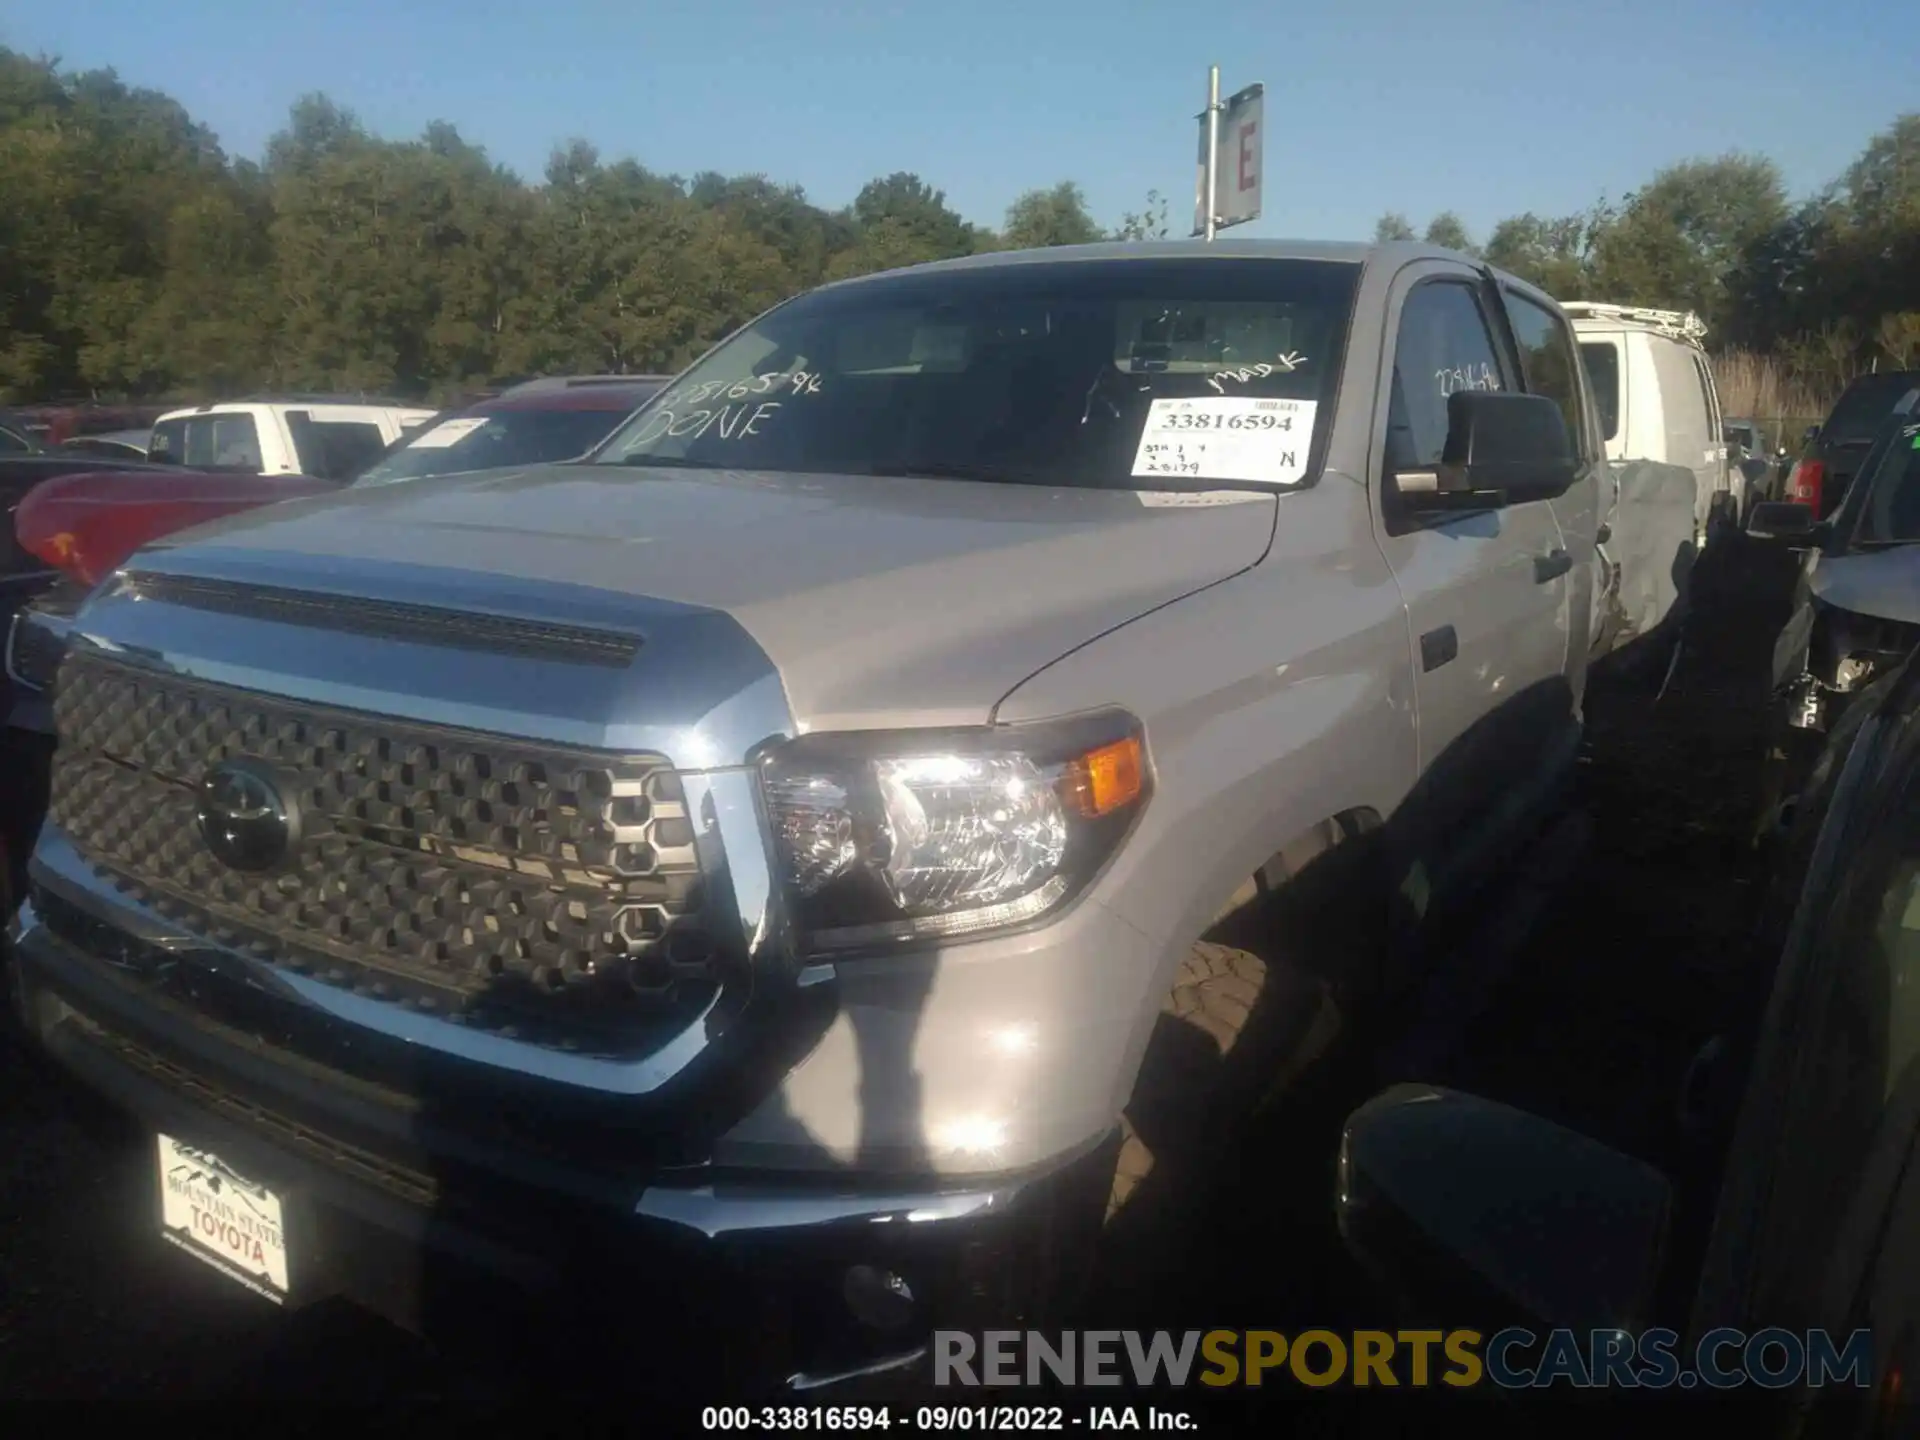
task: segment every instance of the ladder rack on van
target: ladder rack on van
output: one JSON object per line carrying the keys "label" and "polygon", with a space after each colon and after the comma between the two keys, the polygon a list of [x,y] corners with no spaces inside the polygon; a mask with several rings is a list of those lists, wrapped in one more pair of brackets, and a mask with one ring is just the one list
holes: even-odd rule
{"label": "ladder rack on van", "polygon": [[1675,338],[1697,344],[1703,342],[1708,332],[1706,324],[1694,313],[1592,302],[1564,302],[1560,308],[1572,319],[1608,319],[1643,325]]}

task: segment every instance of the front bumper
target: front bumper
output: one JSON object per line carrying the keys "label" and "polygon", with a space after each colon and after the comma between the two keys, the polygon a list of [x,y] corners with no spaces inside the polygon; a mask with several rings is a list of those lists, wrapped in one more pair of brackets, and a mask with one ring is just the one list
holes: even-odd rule
{"label": "front bumper", "polygon": [[[567,1354],[610,1344],[633,1366],[661,1373],[722,1360],[727,1395],[826,1386],[916,1364],[933,1330],[1023,1323],[1070,1289],[1084,1256],[1057,1236],[1091,1236],[1075,1219],[1103,1201],[1112,1163],[1112,1137],[1046,1169],[947,1186],[931,1181],[876,1184],[871,1177],[750,1175],[699,1166],[624,1179],[569,1171],[465,1143],[428,1100],[407,1108],[163,997],[109,945],[84,945],[52,927],[30,899],[14,927],[11,985],[14,1012],[32,1040],[69,1075],[150,1130],[202,1144],[285,1198],[293,1304],[340,1295],[454,1347],[563,1343]],[[848,1297],[854,1274],[902,1279],[914,1305],[889,1322]],[[61,900],[36,886],[43,906]]]}

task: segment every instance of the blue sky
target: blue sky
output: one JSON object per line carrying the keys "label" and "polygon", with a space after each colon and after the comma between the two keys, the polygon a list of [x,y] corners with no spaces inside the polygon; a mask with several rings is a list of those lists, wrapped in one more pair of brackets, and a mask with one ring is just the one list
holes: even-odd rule
{"label": "blue sky", "polygon": [[1920,30],[1896,0],[1534,0],[1347,0],[1318,4],[1186,4],[1173,0],[734,0],[730,3],[564,0],[0,0],[0,43],[166,90],[236,153],[257,157],[299,93],[322,89],[383,135],[410,136],[440,118],[523,174],[536,177],[552,145],[576,134],[663,172],[763,172],[837,207],[877,173],[918,170],[968,219],[996,224],[1017,192],[1068,177],[1083,184],[1097,218],[1111,224],[1155,187],[1169,197],[1176,232],[1190,220],[1196,126],[1209,63],[1221,64],[1223,93],[1259,80],[1267,86],[1266,215],[1237,234],[1358,238],[1389,208],[1423,221],[1452,207],[1478,236],[1512,212],[1564,213],[1631,188],[1673,160],[1743,149],[1772,156],[1797,194],[1834,178],[1901,109],[1920,107]]}

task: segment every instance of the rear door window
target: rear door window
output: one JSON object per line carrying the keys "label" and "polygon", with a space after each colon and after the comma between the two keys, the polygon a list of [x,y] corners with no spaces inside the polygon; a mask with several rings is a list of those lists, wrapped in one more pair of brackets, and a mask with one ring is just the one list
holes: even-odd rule
{"label": "rear door window", "polygon": [[1583,342],[1579,348],[1594,396],[1603,437],[1608,442],[1615,440],[1619,434],[1621,390],[1619,349],[1613,341]]}
{"label": "rear door window", "polygon": [[288,412],[287,418],[302,472],[316,478],[335,480],[350,479],[378,459],[387,449],[387,441],[379,425],[373,422],[317,419],[307,411]]}
{"label": "rear door window", "polygon": [[245,412],[195,415],[156,424],[149,442],[149,458],[156,462],[202,468],[259,472],[264,465],[254,418]]}
{"label": "rear door window", "polygon": [[1580,387],[1580,362],[1569,326],[1559,316],[1519,294],[1507,290],[1505,300],[1519,350],[1523,377],[1529,393],[1550,397],[1561,409],[1575,453],[1588,460],[1593,458]]}
{"label": "rear door window", "polygon": [[[259,471],[264,465],[255,421],[249,413],[203,416],[189,424],[189,464],[207,464],[213,468]],[[195,439],[203,441],[204,459],[195,455]]]}

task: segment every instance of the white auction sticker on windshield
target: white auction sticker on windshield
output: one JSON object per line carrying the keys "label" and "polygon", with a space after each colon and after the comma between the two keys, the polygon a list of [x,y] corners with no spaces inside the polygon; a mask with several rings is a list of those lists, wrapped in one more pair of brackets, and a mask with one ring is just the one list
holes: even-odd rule
{"label": "white auction sticker on windshield", "polygon": [[414,440],[409,448],[447,448],[488,423],[488,417],[470,417],[447,420]]}
{"label": "white auction sticker on windshield", "polygon": [[1132,469],[1133,477],[1168,477],[1289,483],[1303,479],[1312,435],[1316,401],[1212,396],[1183,399],[1157,399],[1152,402]]}

